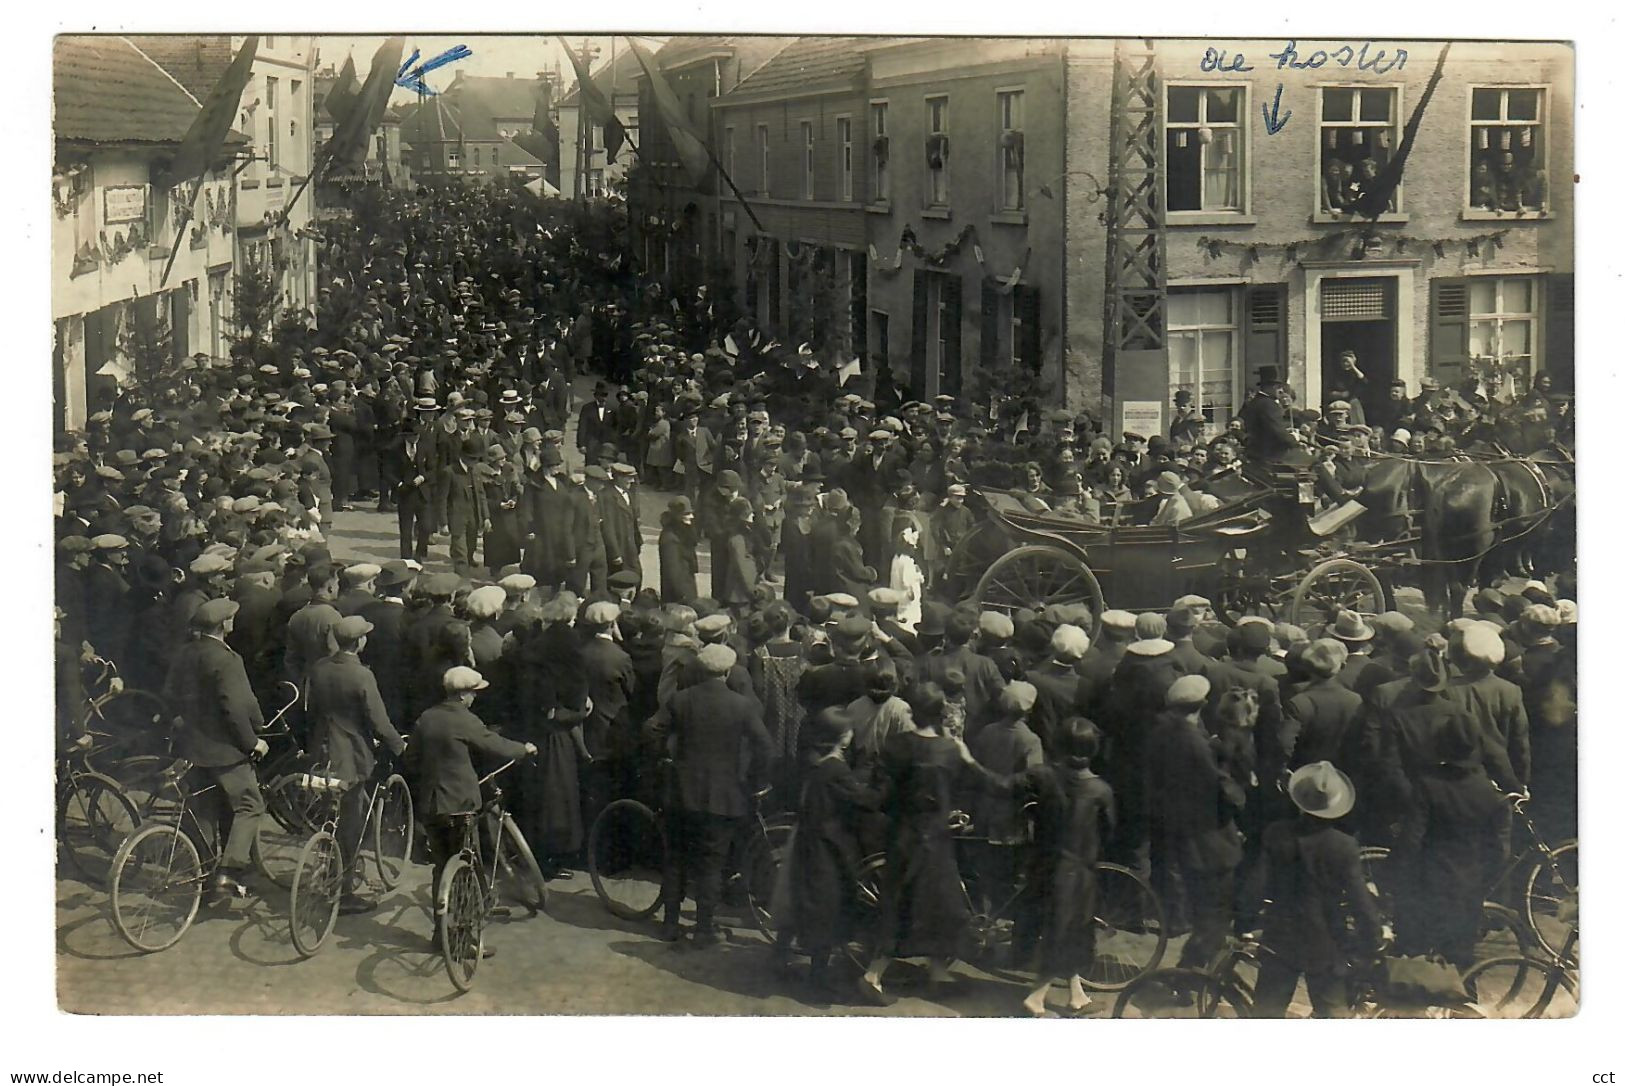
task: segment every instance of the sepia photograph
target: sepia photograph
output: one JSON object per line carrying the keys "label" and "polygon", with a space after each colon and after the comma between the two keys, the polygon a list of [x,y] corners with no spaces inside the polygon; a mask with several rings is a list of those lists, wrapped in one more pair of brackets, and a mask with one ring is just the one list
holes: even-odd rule
{"label": "sepia photograph", "polygon": [[1576,44],[1515,22],[1521,39],[1030,36],[712,33],[398,33],[369,10],[360,34],[59,32],[51,40],[49,257],[52,534],[37,502],[15,507],[53,556],[54,666],[53,864],[13,883],[52,898],[54,929],[12,929],[49,948],[60,1016],[487,1015],[1093,1019],[1379,1019],[1570,1019],[1580,1012],[1576,215]]}

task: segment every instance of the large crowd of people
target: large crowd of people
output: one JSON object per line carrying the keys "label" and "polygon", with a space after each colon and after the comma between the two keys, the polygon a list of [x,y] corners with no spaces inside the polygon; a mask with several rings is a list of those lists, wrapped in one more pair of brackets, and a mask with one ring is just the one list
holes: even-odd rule
{"label": "large crowd of people", "polygon": [[[1301,974],[1319,1014],[1347,1010],[1347,962],[1378,944],[1384,924],[1356,863],[1358,841],[1392,848],[1397,948],[1470,963],[1489,877],[1510,845],[1509,793],[1524,794],[1548,838],[1575,834],[1576,669],[1573,570],[1477,592],[1471,616],[1424,633],[1406,613],[1341,614],[1324,629],[1304,630],[1257,615],[1226,627],[1196,595],[1142,614],[1064,606],[995,613],[953,596],[947,570],[976,523],[966,493],[981,485],[1019,492],[1033,510],[1099,523],[1175,524],[1231,499],[1249,460],[1312,466],[1328,504],[1351,493],[1371,455],[1447,457],[1474,446],[1524,452],[1569,435],[1573,406],[1540,377],[1519,397],[1500,387],[1367,391],[1353,355],[1322,410],[1301,410],[1272,374],[1219,434],[1180,396],[1167,433],[1108,435],[1099,418],[1026,403],[911,398],[884,374],[851,376],[834,350],[779,343],[706,289],[676,298],[632,268],[613,208],[592,210],[492,188],[357,194],[351,219],[324,228],[318,305],[218,359],[199,354],[159,380],[108,389],[82,431],[59,434],[55,456],[59,723],[64,743],[85,743],[81,665],[107,658],[129,686],[164,692],[179,719],[174,749],[219,783],[233,810],[219,888],[243,881],[260,802],[252,761],[280,682],[300,689],[294,724],[328,774],[354,784],[374,773],[378,746],[404,756],[436,860],[455,849],[446,821],[480,804],[474,767],[482,757],[521,757],[511,807],[550,879],[579,868],[590,819],[614,798],[653,795],[667,758],[672,856],[658,934],[702,946],[717,942],[733,831],[760,787],[797,816],[782,947],[811,955],[810,983],[882,1003],[891,959],[923,956],[943,976],[964,918],[963,879],[987,893],[1021,873],[1033,889],[1016,940],[1037,966],[1027,1011],[1042,1015],[1052,978],[1067,985],[1067,1007],[1085,1008],[1094,863],[1108,857],[1148,870],[1191,964],[1203,964],[1231,933],[1260,926],[1275,954],[1257,995],[1283,1010]],[[841,988],[830,964],[858,921],[857,861],[877,849],[891,857],[870,967]],[[395,517],[400,558],[378,563],[347,556],[333,516],[364,504]],[[959,871],[950,820],[960,810],[1011,859]],[[641,497],[662,494],[657,563],[645,565]],[[362,810],[349,802],[340,838],[353,858]],[[697,905],[691,932],[679,923],[685,895]]]}

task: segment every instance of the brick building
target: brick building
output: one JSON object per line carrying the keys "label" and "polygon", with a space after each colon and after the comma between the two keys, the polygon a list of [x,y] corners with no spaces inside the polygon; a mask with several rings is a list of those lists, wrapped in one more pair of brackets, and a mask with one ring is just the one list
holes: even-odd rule
{"label": "brick building", "polygon": [[409,109],[402,118],[400,139],[412,149],[407,157],[414,181],[426,184],[481,183],[514,179],[526,181],[542,176],[543,162],[504,135],[478,98],[466,95],[460,104],[438,94]]}
{"label": "brick building", "polygon": [[[699,284],[716,268],[720,217],[717,195],[719,181],[713,168],[698,180],[687,176],[654,103],[646,77],[638,80],[639,144],[642,154],[627,176],[630,231],[635,256],[649,273],[688,288]],[[653,59],[672,88],[691,128],[704,140],[714,156],[718,150],[718,136],[711,115],[711,102],[734,89],[742,80],[786,45],[791,38],[743,36],[694,36],[673,38],[656,52]]]}
{"label": "brick building", "polygon": [[862,354],[867,330],[868,240],[865,204],[870,187],[862,172],[867,146],[867,61],[861,49],[868,39],[845,37],[808,37],[790,43],[713,105],[713,123],[718,135],[719,160],[745,194],[763,229],[758,230],[726,185],[720,190],[720,263],[732,270],[731,285],[758,326],[777,330],[792,343],[808,341],[844,353]]}
{"label": "brick building", "polygon": [[[1105,276],[1067,276],[1068,400],[1080,404],[1104,403],[1119,422],[1126,402],[1140,419],[1159,408],[1165,423],[1174,390],[1190,389],[1216,427],[1223,424],[1267,366],[1284,375],[1306,404],[1321,404],[1343,350],[1354,350],[1368,381],[1361,397],[1382,396],[1390,380],[1404,380],[1413,396],[1424,376],[1457,385],[1477,367],[1503,370],[1521,390],[1539,369],[1573,386],[1573,75],[1571,50],[1557,45],[1455,43],[1420,127],[1397,197],[1375,224],[1356,223],[1346,206],[1399,146],[1403,129],[1433,69],[1440,45],[1421,42],[1228,42],[1220,65],[1206,41],[1166,40],[1124,51],[1126,60],[1154,71],[1157,163],[1147,174],[1163,204],[1164,346],[1132,353],[1131,364],[1113,366],[1111,336],[1099,319],[1108,302]],[[1110,268],[1105,237],[1096,216],[1105,203],[1084,170],[1104,184],[1111,166],[1113,43],[1079,40],[1067,54],[1067,255],[1069,268]],[[1264,111],[1275,111],[1278,86],[1280,128],[1270,133]]]}

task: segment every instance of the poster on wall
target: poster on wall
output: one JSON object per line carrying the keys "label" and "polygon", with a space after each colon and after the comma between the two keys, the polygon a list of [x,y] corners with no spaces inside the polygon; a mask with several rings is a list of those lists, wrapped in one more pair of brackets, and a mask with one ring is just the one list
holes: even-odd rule
{"label": "poster on wall", "polygon": [[146,186],[141,185],[133,186],[112,186],[104,189],[104,223],[109,225],[144,221],[146,217]]}
{"label": "poster on wall", "polygon": [[1147,438],[1162,433],[1162,414],[1163,404],[1159,401],[1124,401],[1122,411],[1122,433],[1135,433]]}

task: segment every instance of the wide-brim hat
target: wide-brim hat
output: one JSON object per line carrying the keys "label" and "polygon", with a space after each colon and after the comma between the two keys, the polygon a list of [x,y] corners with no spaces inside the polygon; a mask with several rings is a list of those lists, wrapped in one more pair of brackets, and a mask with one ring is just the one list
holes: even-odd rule
{"label": "wide-brim hat", "polygon": [[1334,622],[1327,632],[1333,637],[1341,641],[1358,643],[1373,639],[1374,631],[1359,613],[1347,610],[1339,612]]}
{"label": "wide-brim hat", "polygon": [[1288,793],[1294,804],[1303,812],[1317,818],[1333,820],[1346,816],[1353,809],[1356,794],[1354,784],[1348,776],[1326,760],[1302,766],[1291,774],[1287,787]]}

